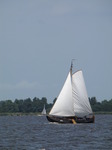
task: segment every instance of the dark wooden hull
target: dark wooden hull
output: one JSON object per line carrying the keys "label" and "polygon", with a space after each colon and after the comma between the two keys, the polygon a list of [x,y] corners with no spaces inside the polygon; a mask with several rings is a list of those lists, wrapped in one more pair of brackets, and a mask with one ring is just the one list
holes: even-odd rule
{"label": "dark wooden hull", "polygon": [[62,117],[58,116],[47,115],[46,118],[47,116],[48,121],[52,122],[63,123],[72,123],[73,125],[74,122],[79,123],[94,123],[95,117],[93,116],[80,118],[75,116],[66,117]]}

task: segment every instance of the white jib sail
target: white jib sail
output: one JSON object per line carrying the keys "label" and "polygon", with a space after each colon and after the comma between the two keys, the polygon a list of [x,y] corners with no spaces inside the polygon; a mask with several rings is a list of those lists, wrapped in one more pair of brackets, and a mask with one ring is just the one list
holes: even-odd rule
{"label": "white jib sail", "polygon": [[69,71],[69,73],[66,80],[64,85],[54,105],[49,114],[51,115],[62,116],[74,116],[73,104],[72,95],[72,87],[71,78],[71,74]]}
{"label": "white jib sail", "polygon": [[75,115],[79,117],[82,117],[88,115],[92,113],[92,110],[89,102],[87,93],[85,84],[82,71],[81,70],[77,72],[72,75],[72,81],[73,95],[74,107]]}
{"label": "white jib sail", "polygon": [[46,113],[45,104],[42,112],[42,115],[46,115]]}

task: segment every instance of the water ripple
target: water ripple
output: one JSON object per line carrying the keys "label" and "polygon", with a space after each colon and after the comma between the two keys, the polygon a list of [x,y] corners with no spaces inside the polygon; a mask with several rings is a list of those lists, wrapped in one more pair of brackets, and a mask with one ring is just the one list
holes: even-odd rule
{"label": "water ripple", "polygon": [[112,129],[112,115],[96,115],[96,122],[93,124],[75,124],[77,125],[69,124],[62,124],[50,123],[46,120],[45,116],[0,116],[0,150],[61,150],[84,149],[96,149],[100,150],[111,149],[112,145],[112,135],[111,137]]}

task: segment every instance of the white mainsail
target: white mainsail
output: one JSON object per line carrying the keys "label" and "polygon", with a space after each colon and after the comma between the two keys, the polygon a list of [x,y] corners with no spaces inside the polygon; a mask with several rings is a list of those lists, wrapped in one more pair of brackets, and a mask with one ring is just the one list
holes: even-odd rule
{"label": "white mainsail", "polygon": [[46,114],[45,104],[43,110],[41,114],[43,115],[47,115]]}
{"label": "white mainsail", "polygon": [[80,71],[82,70],[78,71],[72,75],[72,89],[73,95],[74,107],[75,115],[79,117],[82,117],[92,113],[92,110],[89,102],[87,93],[85,84],[82,71]]}
{"label": "white mainsail", "polygon": [[64,85],[54,105],[49,114],[51,115],[62,116],[72,116],[76,115],[74,113],[73,105],[72,94],[72,87],[71,76],[71,72],[69,72],[69,73],[66,80]]}

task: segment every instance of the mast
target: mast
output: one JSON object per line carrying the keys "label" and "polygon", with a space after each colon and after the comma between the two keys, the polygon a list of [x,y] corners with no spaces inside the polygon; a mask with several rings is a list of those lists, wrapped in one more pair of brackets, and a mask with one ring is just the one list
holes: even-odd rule
{"label": "mast", "polygon": [[71,62],[71,64],[70,71],[72,77],[73,64],[73,61],[76,59],[72,59]]}
{"label": "mast", "polygon": [[70,71],[72,75],[73,62],[71,60],[71,64]]}

